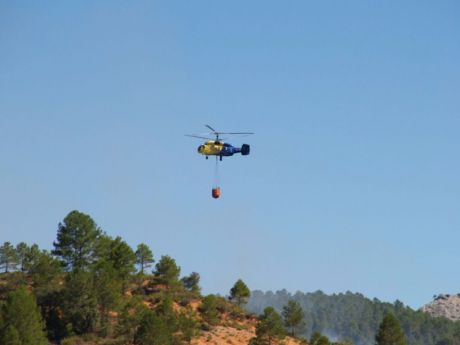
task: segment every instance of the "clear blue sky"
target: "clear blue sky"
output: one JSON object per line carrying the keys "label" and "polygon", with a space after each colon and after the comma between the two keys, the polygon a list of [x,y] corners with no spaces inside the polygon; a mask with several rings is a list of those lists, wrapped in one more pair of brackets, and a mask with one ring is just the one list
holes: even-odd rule
{"label": "clear blue sky", "polygon": [[[90,214],[107,233],[124,237],[133,247],[144,241],[153,249],[156,258],[166,253],[176,258],[184,274],[200,271],[204,291],[225,293],[239,277],[253,289],[323,290],[328,293],[350,290],[387,301],[398,299],[416,308],[429,301],[434,293],[460,293],[460,162],[460,5],[458,1],[414,1],[161,1],[0,2],[0,241],[36,243],[50,249],[59,223],[73,208]],[[224,131],[256,131],[254,137],[234,138],[232,144],[250,143],[251,156],[226,158],[221,166],[222,198],[217,201],[210,198],[214,163],[195,153],[200,142],[182,134],[204,132],[206,122]]]}

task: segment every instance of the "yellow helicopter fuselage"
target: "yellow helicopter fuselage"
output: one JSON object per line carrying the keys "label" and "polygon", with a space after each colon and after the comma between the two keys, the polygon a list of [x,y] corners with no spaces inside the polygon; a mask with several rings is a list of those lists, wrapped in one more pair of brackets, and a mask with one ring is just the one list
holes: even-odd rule
{"label": "yellow helicopter fuselage", "polygon": [[197,150],[198,152],[199,153],[208,156],[216,155],[217,156],[221,155],[222,152],[224,147],[224,143],[221,141],[217,141],[211,140],[204,143],[205,144],[199,146]]}

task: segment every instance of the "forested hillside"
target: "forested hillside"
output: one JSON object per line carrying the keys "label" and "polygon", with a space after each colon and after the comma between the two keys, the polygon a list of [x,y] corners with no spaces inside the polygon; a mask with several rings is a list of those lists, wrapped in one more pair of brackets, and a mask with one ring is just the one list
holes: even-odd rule
{"label": "forested hillside", "polygon": [[312,293],[304,293],[298,292],[293,294],[283,290],[275,293],[271,292],[253,291],[247,305],[249,311],[259,313],[267,306],[273,306],[276,310],[281,311],[283,306],[291,299],[297,301],[305,312],[305,325],[303,333],[307,337],[317,330],[333,338],[347,338],[359,345],[370,345],[375,343],[375,335],[383,316],[392,312],[400,322],[406,334],[409,345],[460,345],[460,322],[455,322],[442,318],[435,318],[426,313],[415,311],[398,301],[392,304],[382,302],[376,299],[371,300],[358,293],[350,293],[327,295],[320,291]]}
{"label": "forested hillside", "polygon": [[[370,345],[376,342],[380,345],[406,345],[405,332],[410,345],[460,345],[460,323],[414,311],[400,303],[390,304],[368,299],[361,295],[350,293],[328,296],[321,292],[292,295],[285,291],[274,293],[252,292],[240,278],[228,291],[228,296],[201,295],[200,276],[196,271],[182,276],[181,268],[171,256],[164,255],[157,259],[147,244],[141,243],[134,249],[120,237],[113,238],[101,229],[89,215],[73,210],[58,224],[56,237],[51,250],[40,249],[36,244],[19,243],[15,245],[5,240],[0,247],[0,345],[45,345],[49,344],[72,345],[172,345],[190,344],[274,345],[278,344],[293,345],[303,344],[316,345]],[[396,334],[399,340],[388,343],[385,339]]]}
{"label": "forested hillside", "polygon": [[276,344],[281,341],[287,345],[298,345],[301,340],[287,336],[282,317],[271,308],[267,308],[260,317],[249,313],[242,308],[250,294],[250,290],[242,280],[237,280],[226,297],[201,294],[200,275],[195,272],[181,276],[181,268],[172,257],[166,255],[156,258],[150,248],[144,243],[140,243],[135,250],[120,237],[113,238],[102,230],[89,215],[72,210],[57,227],[57,235],[51,250],[40,249],[38,245],[21,242],[15,245],[6,240],[0,246],[0,345],[170,345],[190,344],[195,345],[211,344],[255,345]]}

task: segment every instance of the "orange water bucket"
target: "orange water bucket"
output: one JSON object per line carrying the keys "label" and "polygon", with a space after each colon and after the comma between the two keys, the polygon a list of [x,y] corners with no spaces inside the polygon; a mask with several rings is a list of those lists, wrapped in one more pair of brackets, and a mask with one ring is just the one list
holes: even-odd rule
{"label": "orange water bucket", "polygon": [[212,189],[212,197],[216,199],[220,197],[221,193],[221,191],[220,187],[216,187]]}

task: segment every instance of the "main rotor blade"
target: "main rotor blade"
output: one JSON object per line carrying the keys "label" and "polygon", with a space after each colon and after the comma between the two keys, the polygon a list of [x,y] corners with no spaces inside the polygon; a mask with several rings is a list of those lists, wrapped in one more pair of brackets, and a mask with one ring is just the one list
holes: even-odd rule
{"label": "main rotor blade", "polygon": [[205,137],[202,136],[192,135],[185,134],[185,136],[197,138],[202,139],[210,140],[214,140],[213,138]]}
{"label": "main rotor blade", "polygon": [[215,129],[208,125],[204,125],[215,133],[217,133],[217,131]]}

